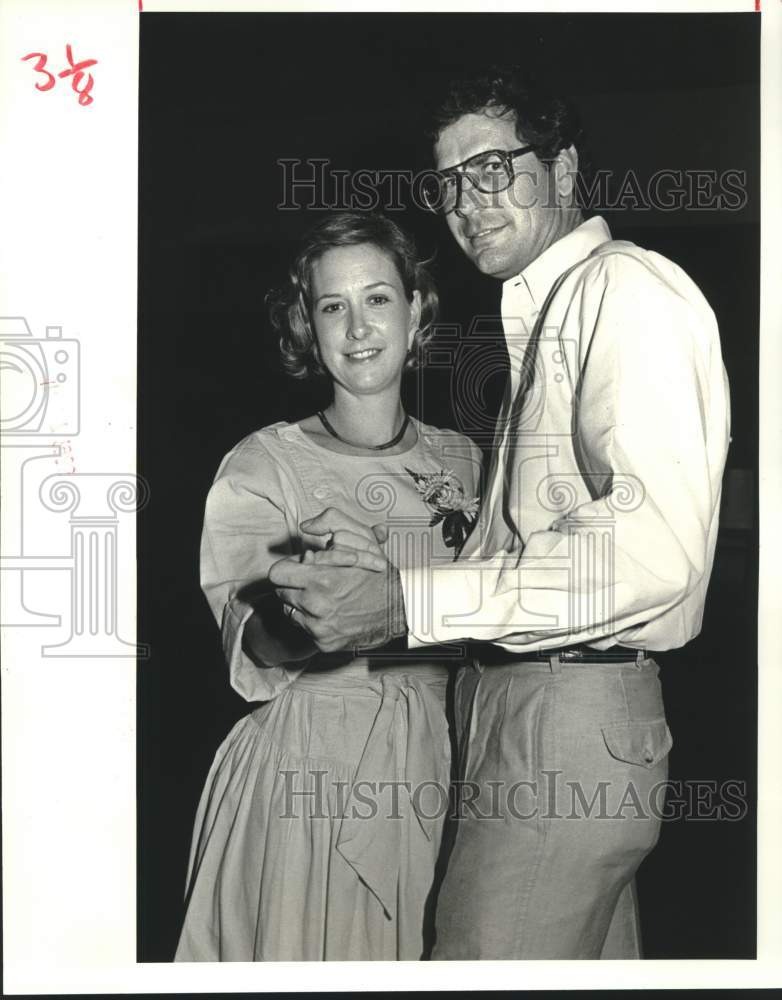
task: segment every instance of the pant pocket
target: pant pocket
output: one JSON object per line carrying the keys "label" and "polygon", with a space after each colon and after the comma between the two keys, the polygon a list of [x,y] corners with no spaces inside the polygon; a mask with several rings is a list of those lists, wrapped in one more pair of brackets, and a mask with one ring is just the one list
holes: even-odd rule
{"label": "pant pocket", "polygon": [[601,825],[601,833],[607,845],[612,842],[616,857],[623,857],[628,872],[632,873],[640,862],[656,844],[659,837],[661,822],[659,807],[661,789],[664,793],[668,770],[668,755],[674,742],[664,716],[650,719],[634,719],[606,724],[601,727],[602,741],[613,764],[605,774],[607,779],[608,816],[616,821]]}
{"label": "pant pocket", "polygon": [[609,753],[617,760],[651,769],[661,762],[668,754],[673,744],[671,733],[664,717],[650,720],[630,720],[608,724],[601,727],[602,735]]}

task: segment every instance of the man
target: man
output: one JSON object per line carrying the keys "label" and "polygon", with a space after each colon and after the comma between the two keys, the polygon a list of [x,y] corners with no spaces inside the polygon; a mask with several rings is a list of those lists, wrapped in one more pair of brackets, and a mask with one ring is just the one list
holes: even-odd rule
{"label": "man", "polygon": [[[729,437],[728,389],[714,316],[698,289],[674,263],[628,243],[613,241],[602,218],[584,220],[578,204],[579,132],[568,106],[526,87],[517,71],[500,71],[457,84],[440,110],[433,135],[437,174],[425,192],[429,205],[443,214],[459,247],[480,271],[502,281],[502,321],[511,364],[479,525],[456,563],[400,573],[351,567],[341,544],[306,563],[282,560],[270,575],[292,617],[325,650],[376,645],[407,632],[409,646],[464,640],[476,642],[476,668],[459,676],[457,714],[465,722],[464,801],[456,841],[439,899],[435,959],[586,958],[640,956],[633,895],[633,873],[657,841],[670,741],[655,663],[646,653],[682,646],[699,632],[716,539],[721,482]],[[332,509],[303,527],[333,541],[354,539],[362,528]]]}

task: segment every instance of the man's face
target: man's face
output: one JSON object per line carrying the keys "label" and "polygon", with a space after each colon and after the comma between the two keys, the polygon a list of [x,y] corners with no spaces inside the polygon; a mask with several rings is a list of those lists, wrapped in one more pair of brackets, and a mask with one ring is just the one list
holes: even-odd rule
{"label": "man's face", "polygon": [[[465,177],[459,204],[446,217],[450,230],[462,250],[482,273],[504,280],[517,274],[564,234],[567,227],[555,193],[553,173],[531,151],[513,159],[512,164],[516,174],[508,190],[492,193],[479,192]],[[479,113],[466,115],[442,130],[434,149],[437,169],[442,170],[455,166],[475,154],[494,149],[508,151],[526,144],[516,133],[515,116],[495,117]]]}

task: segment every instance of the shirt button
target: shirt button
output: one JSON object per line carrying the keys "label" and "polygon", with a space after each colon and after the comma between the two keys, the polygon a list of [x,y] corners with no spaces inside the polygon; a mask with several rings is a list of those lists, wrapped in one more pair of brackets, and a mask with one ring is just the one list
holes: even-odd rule
{"label": "shirt button", "polygon": [[313,496],[315,499],[322,500],[327,499],[331,495],[331,491],[327,488],[323,487],[319,487],[313,490]]}
{"label": "shirt button", "polygon": [[652,763],[654,760],[654,754],[648,749],[644,751],[644,759],[646,763]]}
{"label": "shirt button", "polygon": [[296,435],[294,431],[285,431],[282,436],[285,441],[292,442],[296,442]]}

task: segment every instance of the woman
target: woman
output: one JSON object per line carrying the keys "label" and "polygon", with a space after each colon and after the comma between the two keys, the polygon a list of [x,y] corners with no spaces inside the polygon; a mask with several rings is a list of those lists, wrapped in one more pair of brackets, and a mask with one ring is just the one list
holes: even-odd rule
{"label": "woman", "polygon": [[[299,524],[333,503],[367,526],[382,522],[387,528],[386,556],[398,566],[454,558],[475,518],[480,454],[464,436],[426,426],[405,415],[400,398],[400,380],[431,334],[437,295],[408,238],[383,216],[345,213],[328,218],[308,235],[290,270],[288,285],[270,309],[286,367],[293,376],[326,375],[334,390],[328,408],[295,424],[277,423],[246,437],[223,459],[207,501],[202,544],[202,586],[221,630],[232,686],[249,701],[263,703],[236,725],[217,752],[198,808],[188,876],[187,909],[176,960],[278,960],[419,959],[424,945],[424,910],[432,886],[447,802],[450,757],[444,691],[455,652],[431,648],[416,657],[385,646],[370,657],[320,654],[286,614],[266,580],[270,565],[290,553],[309,560],[323,542],[302,535]],[[385,564],[369,527],[365,536],[337,532],[331,544],[355,549],[368,570]]]}

